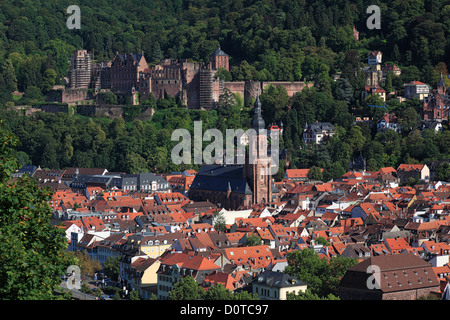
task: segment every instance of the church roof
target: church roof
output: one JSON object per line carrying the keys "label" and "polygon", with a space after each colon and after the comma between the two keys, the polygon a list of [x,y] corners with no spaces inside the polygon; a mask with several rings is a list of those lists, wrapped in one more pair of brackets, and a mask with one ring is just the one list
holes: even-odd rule
{"label": "church roof", "polygon": [[230,187],[231,191],[236,193],[253,194],[247,182],[243,177],[243,165],[229,165],[225,166],[215,165],[209,165],[201,168],[197,174],[190,188],[191,189],[203,189],[207,190],[227,192]]}

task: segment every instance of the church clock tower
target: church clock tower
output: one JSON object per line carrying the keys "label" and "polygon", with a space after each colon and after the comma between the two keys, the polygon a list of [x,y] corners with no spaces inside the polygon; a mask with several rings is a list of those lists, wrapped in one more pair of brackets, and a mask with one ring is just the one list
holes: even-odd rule
{"label": "church clock tower", "polygon": [[267,132],[265,128],[265,123],[261,115],[261,104],[258,95],[254,107],[254,115],[251,124],[251,130],[254,134],[249,135],[249,145],[248,152],[245,159],[245,163],[243,173],[253,193],[252,198],[252,204],[263,203],[272,201],[272,178],[270,168],[270,157],[267,153],[268,149],[267,138]]}

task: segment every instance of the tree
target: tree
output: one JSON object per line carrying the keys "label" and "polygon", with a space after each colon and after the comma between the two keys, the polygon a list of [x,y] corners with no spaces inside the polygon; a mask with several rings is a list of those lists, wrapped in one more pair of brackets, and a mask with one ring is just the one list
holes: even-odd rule
{"label": "tree", "polygon": [[261,245],[261,238],[256,234],[251,234],[247,236],[246,241],[246,245],[249,246],[256,246]]}
{"label": "tree", "polygon": [[323,176],[321,168],[314,166],[309,169],[307,176],[309,180],[317,180],[321,181],[323,180]]}
{"label": "tree", "polygon": [[129,297],[130,300],[140,300],[140,299],[138,291],[134,290],[130,292]]}
{"label": "tree", "polygon": [[323,172],[323,180],[326,181],[337,179],[341,178],[346,172],[346,171],[340,162],[329,162]]}
{"label": "tree", "polygon": [[286,267],[284,272],[292,276],[296,277],[301,281],[307,283],[308,287],[311,291],[311,293],[321,296],[328,294],[328,292],[324,292],[325,284],[329,276],[329,268],[327,260],[319,258],[313,249],[305,249],[302,250],[290,252],[287,257],[288,265]]}
{"label": "tree", "polygon": [[448,162],[444,162],[437,166],[434,178],[435,181],[450,181],[450,165]]}
{"label": "tree", "polygon": [[17,80],[14,67],[10,60],[6,60],[3,64],[1,69],[1,73],[3,77],[6,88],[8,90],[11,92],[17,90]]}
{"label": "tree", "polygon": [[209,287],[203,297],[204,300],[233,300],[233,293],[228,289],[226,289],[222,283],[219,283],[210,287]]}
{"label": "tree", "polygon": [[262,114],[265,118],[266,122],[279,123],[280,120],[284,119],[289,109],[289,104],[290,100],[286,90],[284,87],[277,87],[272,85],[268,85],[268,86],[260,96],[262,110]]}
{"label": "tree", "polygon": [[164,58],[164,54],[162,50],[161,49],[160,43],[157,41],[156,41],[153,43],[151,60],[155,62],[158,62]]}
{"label": "tree", "polygon": [[214,213],[214,217],[213,222],[214,220],[214,226],[215,230],[219,231],[224,232],[227,230],[226,225],[226,221],[223,212],[217,211],[218,212]]}
{"label": "tree", "polygon": [[112,92],[108,91],[103,96],[103,100],[105,104],[117,104],[118,102],[117,95]]}
{"label": "tree", "polygon": [[51,192],[46,189],[40,189],[35,181],[27,176],[15,181],[10,179],[10,175],[14,170],[18,169],[17,160],[13,157],[14,149],[18,144],[17,138],[4,128],[4,124],[0,122],[0,240],[2,244],[0,248],[0,298],[13,300],[32,299],[55,299],[54,290],[58,288],[61,282],[61,277],[65,272],[68,266],[76,262],[66,254],[67,242],[63,229],[50,225],[51,209],[48,203],[51,199]]}
{"label": "tree", "polygon": [[174,285],[174,287],[169,293],[169,300],[199,300],[203,298],[204,294],[203,290],[195,279],[191,276],[186,276]]}
{"label": "tree", "polygon": [[348,79],[344,78],[341,78],[336,81],[336,84],[334,88],[334,95],[336,99],[336,100],[340,100],[344,101],[348,106],[350,103],[353,98],[354,93],[353,88],[350,83]]}
{"label": "tree", "polygon": [[331,245],[327,239],[325,237],[321,236],[317,238],[316,241],[317,243],[322,245],[325,246],[329,246]]}
{"label": "tree", "polygon": [[351,152],[353,155],[361,151],[366,141],[366,139],[363,134],[362,131],[361,127],[357,125],[353,125],[347,134],[345,139],[349,146],[350,146]]}
{"label": "tree", "polygon": [[227,70],[221,67],[221,69],[220,67],[214,76],[224,81],[232,81],[232,77],[231,73]]}
{"label": "tree", "polygon": [[82,275],[94,276],[94,274],[102,269],[101,265],[99,261],[95,259],[93,259],[89,256],[87,252],[83,251],[77,251],[74,255],[77,261],[77,265],[80,267]]}
{"label": "tree", "polygon": [[44,97],[41,91],[38,87],[34,86],[29,86],[25,91],[23,97],[32,103],[35,102],[43,101],[44,99]]}
{"label": "tree", "polygon": [[287,300],[340,300],[339,298],[332,294],[328,294],[327,296],[323,297],[319,297],[319,295],[312,293],[310,289],[309,288],[304,292],[299,291],[297,294],[292,293],[288,293],[287,296]]}
{"label": "tree", "polygon": [[419,120],[419,116],[416,110],[412,107],[408,107],[402,111],[400,116],[399,119],[399,124],[401,125],[402,129],[408,132],[412,130],[418,122]]}
{"label": "tree", "polygon": [[289,253],[287,257],[288,265],[283,272],[296,277],[301,281],[307,283],[310,293],[319,297],[326,297],[330,295],[337,295],[337,288],[340,280],[345,274],[350,267],[357,263],[357,260],[343,257],[333,257],[328,260],[324,258],[320,258],[318,254],[312,249],[307,248],[299,251],[293,251]]}
{"label": "tree", "polygon": [[41,86],[43,92],[46,93],[56,84],[57,76],[57,74],[55,70],[50,68],[44,72],[42,83]]}
{"label": "tree", "polygon": [[103,268],[105,272],[110,278],[115,279],[117,280],[119,276],[120,270],[120,257],[115,257],[117,258],[111,257],[107,257],[109,258],[105,261],[104,266]]}
{"label": "tree", "polygon": [[134,173],[148,172],[148,168],[146,160],[140,155],[134,152],[130,152],[132,153],[127,154],[125,158],[125,168],[127,168],[127,172]]}

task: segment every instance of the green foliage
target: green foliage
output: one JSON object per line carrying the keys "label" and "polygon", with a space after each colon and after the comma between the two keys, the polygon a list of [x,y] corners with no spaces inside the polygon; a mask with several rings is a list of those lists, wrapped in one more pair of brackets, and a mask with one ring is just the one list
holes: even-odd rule
{"label": "green foliage", "polygon": [[108,276],[112,279],[113,279],[117,280],[119,276],[120,272],[120,257],[115,258],[111,257],[108,257],[104,264],[103,269]]}
{"label": "green foliage", "polygon": [[256,234],[251,234],[247,236],[246,241],[246,245],[249,246],[256,246],[261,245],[261,238]]}
{"label": "green foliage", "polygon": [[215,213],[214,214],[214,226],[215,230],[219,231],[224,232],[227,230],[225,222],[226,222],[224,215],[225,214],[218,211]]}
{"label": "green foliage", "polygon": [[49,190],[43,190],[38,187],[35,181],[27,176],[15,181],[10,180],[10,175],[17,167],[17,160],[13,157],[14,149],[18,143],[17,138],[0,123],[0,239],[3,245],[0,249],[0,299],[55,299],[54,290],[58,288],[63,274],[68,266],[74,262],[66,253],[67,243],[63,229],[50,225],[51,211],[48,201],[52,198]]}
{"label": "green foliage", "polygon": [[323,180],[323,175],[321,169],[321,168],[314,166],[309,169],[307,177],[308,177],[308,179],[316,181],[320,181]]}
{"label": "green foliage", "polygon": [[312,249],[306,249],[290,252],[287,257],[288,265],[285,270],[285,273],[296,277],[307,284],[311,294],[318,297],[326,297],[330,295],[337,296],[337,288],[340,280],[345,274],[348,268],[357,263],[357,259],[352,259],[339,256],[337,257],[333,257],[329,260],[319,257],[317,253]]}
{"label": "green foliage", "polygon": [[182,278],[179,282],[175,283],[174,287],[169,293],[169,300],[199,300],[203,298],[204,292],[195,279],[191,276],[187,276]]}
{"label": "green foliage", "polygon": [[192,276],[186,276],[174,285],[174,287],[169,293],[169,299],[172,300],[237,300],[258,300],[257,295],[246,291],[233,292],[225,288],[223,284],[219,283],[210,287],[205,291]]}
{"label": "green foliage", "polygon": [[117,95],[110,91],[109,91],[102,95],[103,102],[106,104],[110,104],[113,105],[118,103],[118,100]]}

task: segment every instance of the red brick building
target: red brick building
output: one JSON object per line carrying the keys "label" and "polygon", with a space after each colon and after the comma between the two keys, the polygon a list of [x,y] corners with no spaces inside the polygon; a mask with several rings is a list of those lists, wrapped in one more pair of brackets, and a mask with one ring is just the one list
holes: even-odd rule
{"label": "red brick building", "polygon": [[425,98],[423,104],[423,120],[436,121],[441,122],[448,121],[449,112],[450,106],[450,94],[446,90],[444,81],[441,74],[441,78],[437,88],[437,90],[433,90],[428,97]]}
{"label": "red brick building", "polygon": [[440,286],[432,267],[431,264],[411,253],[403,253],[401,254],[373,256],[349,268],[347,272],[340,282],[338,290],[339,297],[343,300],[414,300],[432,293],[440,293]]}

